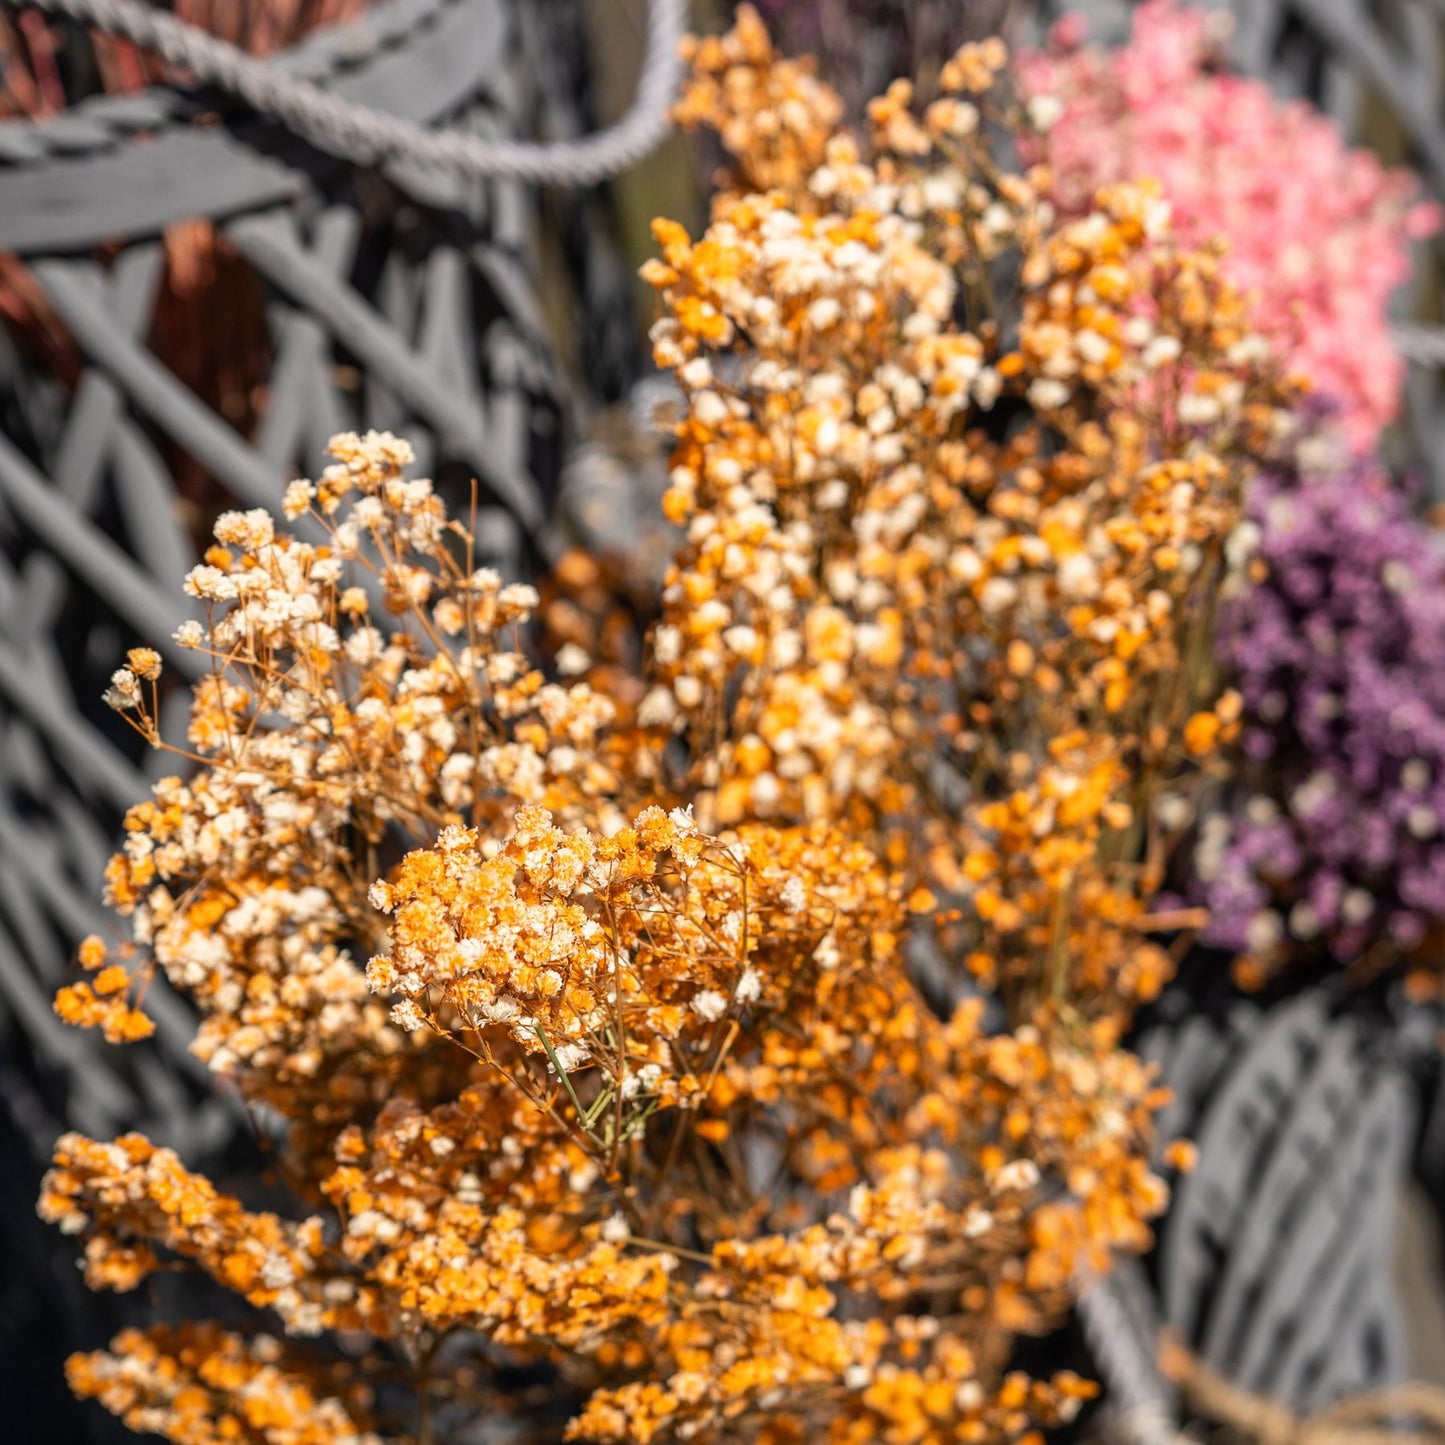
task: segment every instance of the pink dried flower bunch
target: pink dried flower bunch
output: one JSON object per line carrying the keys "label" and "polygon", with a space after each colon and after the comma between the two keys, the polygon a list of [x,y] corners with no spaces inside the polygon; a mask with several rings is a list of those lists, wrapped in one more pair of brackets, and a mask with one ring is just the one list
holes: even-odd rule
{"label": "pink dried flower bunch", "polygon": [[1085,45],[1082,18],[1070,14],[1053,29],[1046,50],[1020,55],[1020,79],[1039,121],[1052,123],[1042,147],[1053,170],[1053,200],[1067,214],[1087,213],[1100,186],[1148,175],[1162,184],[1180,241],[1196,245],[1220,236],[1229,244],[1224,268],[1233,284],[1256,297],[1256,323],[1293,367],[1340,407],[1339,421],[1352,451],[1366,453],[1398,410],[1403,365],[1392,344],[1386,311],[1390,295],[1411,274],[1410,242],[1438,228],[1439,208],[1421,201],[1412,175],[1385,167],[1369,152],[1347,146],[1335,122],[1303,101],[1282,101],[1264,84],[1221,69],[1219,47],[1229,17],[1161,0],[1149,0],[1135,11],[1131,38],[1116,51]]}

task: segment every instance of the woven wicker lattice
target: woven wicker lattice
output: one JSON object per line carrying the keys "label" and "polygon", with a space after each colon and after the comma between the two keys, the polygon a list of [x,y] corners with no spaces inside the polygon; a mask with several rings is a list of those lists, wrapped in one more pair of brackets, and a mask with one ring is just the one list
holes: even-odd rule
{"label": "woven wicker lattice", "polygon": [[1408,1360],[1392,1254],[1401,1190],[1414,1140],[1417,1112],[1414,1073],[1430,1046],[1424,1018],[1376,1018],[1349,1001],[1316,988],[1266,1007],[1214,990],[1218,1007],[1201,1007],[1197,988],[1184,988],[1172,1002],[1182,1010],[1176,1023],[1163,1018],[1141,1041],[1146,1055],[1157,1059],[1177,1101],[1161,1120],[1162,1134],[1184,1133],[1199,1146],[1199,1168],[1177,1182],[1157,1264],[1160,1316],[1214,1368],[1250,1392],[1287,1402],[1296,1412],[1309,1413],[1345,1396],[1396,1382],[1407,1374]]}

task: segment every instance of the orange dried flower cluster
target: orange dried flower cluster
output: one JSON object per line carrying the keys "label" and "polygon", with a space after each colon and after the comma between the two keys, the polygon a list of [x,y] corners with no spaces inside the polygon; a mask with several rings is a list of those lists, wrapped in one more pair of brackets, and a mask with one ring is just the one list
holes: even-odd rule
{"label": "orange dried flower cluster", "polygon": [[[108,899],[129,921],[142,961],[127,960],[138,991],[155,965],[196,1001],[204,1016],[194,1051],[220,1073],[236,1077],[247,1097],[330,1128],[383,1102],[399,1072],[412,1066],[406,1041],[368,990],[362,969],[386,932],[366,897],[389,851],[431,840],[441,826],[464,817],[480,826],[525,803],[546,804],[567,820],[585,798],[610,796],[612,773],[594,746],[613,709],[584,683],[558,686],[505,643],[528,618],[537,593],[470,564],[470,545],[426,482],[402,480],[411,449],[399,441],[337,438],[335,464],[315,484],[294,482],[285,497],[288,515],[312,514],[317,542],[288,537],[261,511],[225,514],[216,525],[217,543],[185,583],[210,620],[183,624],[175,640],[213,660],[195,689],[185,756],[207,766],[188,781],[167,777],[126,816],[127,843],[107,870]],[[153,711],[120,672],[110,698],[148,736],[154,735]],[[61,1010],[77,1022],[89,1000],[65,998]],[[105,951],[92,942],[88,961],[105,962]],[[96,980],[115,986],[114,962]]]}
{"label": "orange dried flower cluster", "polygon": [[[927,856],[933,888],[1037,960],[1061,951],[1102,996],[1149,997],[1168,969],[1162,956],[1121,971],[1114,956],[1140,947],[1133,931],[1105,946],[1041,947],[1040,934],[1070,923],[1059,897],[1095,897],[1091,920],[1137,921],[1158,880],[1165,832],[1154,804],[1182,788],[1237,727],[1238,699],[1213,696],[1208,628],[1247,469],[1285,421],[1267,352],[1210,254],[1173,245],[1165,208],[1147,185],[1112,187],[1088,217],[1056,226],[1041,169],[1009,175],[989,153],[993,123],[1026,124],[1000,82],[1006,54],[993,42],[962,50],[941,76],[945,95],[916,117],[902,80],[870,108],[870,145],[832,131],[833,104],[815,100],[809,114],[822,164],[765,190],[743,186],[718,196],[707,233],[695,243],[674,223],[656,224],[663,255],[645,271],[667,306],[653,333],[655,359],[675,372],[687,399],[666,507],[687,534],[654,642],[660,680],[639,715],[688,737],[700,819],[845,817],[892,857],[901,849]],[[777,124],[767,74],[777,67],[746,16],[683,113],[717,128],[748,179],[750,156],[768,151]],[[989,982],[1018,968],[981,948],[977,929],[957,941]],[[1017,828],[1006,848],[998,832],[1008,816]]]}
{"label": "orange dried flower cluster", "polygon": [[[778,60],[747,11],[729,37],[699,43],[684,117],[718,126],[742,176],[699,241],[660,223],[658,354],[687,396],[666,510],[686,530],[641,676],[568,642],[551,682],[523,646],[536,593],[473,566],[473,543],[392,436],[337,437],[334,467],[286,491],[290,536],[263,512],[227,515],[187,587],[207,613],[176,636],[213,662],[194,690],[187,780],[167,778],[131,814],[107,883],[132,942],[82,949],[96,983],[59,1004],[70,1019],[126,1032],[107,1000],[138,997],[158,969],[198,1007],[197,1054],[286,1121],[278,1164],[297,1218],[251,1210],[143,1139],[60,1141],[41,1212],[84,1239],[89,1282],[118,1290],[184,1260],[302,1338],[332,1331],[345,1353],[343,1389],[288,1345],[200,1328],[128,1335],[71,1365],[75,1388],[172,1441],[446,1440],[484,1412],[539,1428],[516,1371],[546,1382],[557,1439],[1009,1443],[1071,1416],[1094,1388],[1070,1373],[1039,1381],[1009,1370],[1016,1334],[1048,1329],[1115,1250],[1141,1250],[1167,1192],[1148,1166],[1159,1091],[1119,1039],[1134,1002],[1156,990],[1170,963],[1145,937],[1168,838],[1168,799],[1191,788],[1238,711],[1192,664],[1249,457],[1276,425],[1275,395],[1238,305],[1205,257],[1178,251],[1149,192],[1120,187],[1087,219],[1055,227],[1035,176],[1000,173],[986,151],[1005,56],[997,43],[964,49],[944,71],[945,96],[917,118],[901,85],[871,109],[872,151],[836,131],[837,102],[806,68]],[[930,932],[962,983],[969,970],[1004,1001],[1005,1027],[986,1022],[983,997],[935,1007],[910,969],[908,943]],[[158,660],[134,653],[109,698],[155,744]]]}
{"label": "orange dried flower cluster", "polygon": [[133,1042],[151,1036],[155,1026],[147,1014],[132,1003],[133,978],[122,964],[109,962],[103,939],[93,935],[83,941],[79,950],[79,961],[82,967],[96,972],[93,982],[84,981],[62,987],[55,1000],[56,1013],[66,1022],[79,1027],[99,1027],[109,1043]]}
{"label": "orange dried flower cluster", "polygon": [[[441,536],[466,549],[426,486],[402,481],[403,447],[382,437],[336,442],[362,498],[327,514],[345,479],[336,468],[315,489],[329,543],[297,542],[254,513],[218,526],[240,556],[213,556],[188,584],[211,603],[209,626],[185,636],[217,660],[197,687],[192,740],[206,766],[133,811],[109,887],[132,921],[135,977],[160,967],[201,1009],[197,1052],[289,1122],[280,1164],[307,1218],[252,1211],[142,1138],[61,1140],[40,1209],[84,1242],[90,1284],[128,1290],[168,1262],[188,1261],[302,1338],[328,1331],[378,1344],[356,1367],[362,1384],[392,1350],[412,1362],[408,1384],[432,1412],[463,1411],[510,1360],[564,1366],[576,1438],[897,1438],[1008,1438],[1070,1412],[1089,1387],[1006,1378],[1009,1335],[1056,1319],[1078,1271],[1143,1243],[1164,1193],[1145,1162],[1154,1097],[1147,1070],[1074,1013],[1000,1037],[984,1030],[977,1001],[940,1018],[921,997],[904,964],[909,876],[827,818],[707,831],[668,788],[666,760],[638,739],[617,749],[603,733],[609,706],[585,684],[552,685],[496,640],[528,599],[453,564]],[[209,1438],[151,1375],[176,1353],[152,1336],[127,1336],[83,1367],[84,1388],[178,1440]],[[348,575],[369,567],[403,624],[379,641]],[[488,1365],[461,1391],[437,1350],[460,1334],[484,1341]],[[919,1307],[942,1291],[952,1300],[946,1329]],[[408,541],[397,539],[420,498],[431,521]],[[666,806],[637,804],[645,784]]]}
{"label": "orange dried flower cluster", "polygon": [[842,118],[843,108],[836,94],[818,79],[810,59],[787,60],[775,54],[767,31],[756,11],[740,6],[734,29],[722,37],[690,38],[682,46],[683,58],[691,64],[692,80],[675,107],[675,118],[686,128],[704,124],[716,129],[738,163],[746,183],[757,189],[801,185],[822,160],[828,131]]}
{"label": "orange dried flower cluster", "polygon": [[314,1218],[299,1225],[284,1224],[274,1214],[253,1214],[217,1192],[210,1182],[186,1170],[172,1151],[157,1148],[141,1135],[128,1135],[106,1146],[73,1134],[60,1139],[39,1205],[40,1215],[66,1232],[86,1234],[85,1274],[91,1288],[125,1291],[135,1287],[160,1265],[152,1245],[190,1260],[254,1305],[274,1308],[295,1332],[313,1334],[321,1327],[319,1317],[294,1286],[310,1273],[312,1261],[321,1248],[322,1222]]}
{"label": "orange dried flower cluster", "polygon": [[97,1399],[139,1434],[160,1435],[185,1445],[379,1445],[381,1437],[360,1425],[366,1414],[365,1391],[354,1404],[317,1391],[326,1385],[324,1372],[297,1358],[279,1341],[263,1334],[245,1338],[205,1324],[147,1331],[126,1330],[116,1340],[113,1353],[76,1354],[67,1364],[68,1382],[79,1397]]}

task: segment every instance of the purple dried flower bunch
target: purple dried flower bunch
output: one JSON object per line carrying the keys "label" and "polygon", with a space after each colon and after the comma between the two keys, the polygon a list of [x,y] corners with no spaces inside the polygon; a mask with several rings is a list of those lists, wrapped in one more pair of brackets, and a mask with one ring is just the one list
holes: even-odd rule
{"label": "purple dried flower bunch", "polygon": [[1195,861],[1202,900],[1212,913],[1208,942],[1234,950],[1267,972],[1288,958],[1320,953],[1348,965],[1417,954],[1445,921],[1445,555],[1436,536],[1416,518],[1410,494],[1370,461],[1322,475],[1273,475],[1256,485],[1242,542],[1256,550],[1248,568],[1252,583],[1221,606],[1218,655],[1235,673],[1246,710],[1242,760],[1231,807],[1202,821]]}

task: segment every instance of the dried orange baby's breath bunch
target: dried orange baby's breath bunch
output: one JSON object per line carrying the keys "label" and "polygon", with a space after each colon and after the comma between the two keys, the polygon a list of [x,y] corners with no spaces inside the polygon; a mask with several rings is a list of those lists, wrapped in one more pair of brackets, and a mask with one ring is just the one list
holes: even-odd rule
{"label": "dried orange baby's breath bunch", "polygon": [[[287,536],[264,511],[225,514],[216,524],[216,544],[185,582],[207,618],[182,625],[174,641],[203,660],[189,720],[189,746],[171,749],[202,768],[187,781],[167,777],[125,817],[126,845],[107,870],[108,899],[130,922],[133,945],[113,955],[89,939],[81,960],[101,969],[94,981],[61,995],[62,1015],[86,1024],[102,1009],[132,1011],[106,1021],[111,1032],[137,1031],[132,1004],[157,966],[202,1008],[196,1052],[220,1073],[235,1076],[247,1098],[273,1106],[289,1119],[340,1124],[386,1097],[399,1070],[415,1069],[412,1051],[367,989],[361,969],[386,932],[366,893],[389,862],[451,822],[485,823],[524,803],[546,804],[568,819],[587,797],[611,796],[612,776],[594,748],[612,707],[585,685],[552,683],[508,644],[528,618],[537,594],[472,565],[469,535],[446,516],[428,481],[402,479],[410,448],[392,439],[341,437],[333,444],[338,461],[314,484],[294,482],[285,496],[288,516],[309,518],[316,541]],[[159,672],[159,657],[132,652],[107,697],[143,734],[159,742],[154,705],[139,683]]]}
{"label": "dried orange baby's breath bunch", "polygon": [[692,80],[674,109],[677,122],[690,129],[703,124],[716,130],[740,171],[743,183],[755,189],[801,186],[823,160],[827,137],[842,117],[844,107],[836,93],[818,79],[811,58],[785,59],[775,53],[764,22],[750,6],[739,7],[734,29],[724,36],[685,39],[681,53],[692,69]]}
{"label": "dried orange baby's breath bunch", "polygon": [[[1150,903],[1169,847],[1169,799],[1184,798],[1235,724],[1236,705],[1196,665],[1247,465],[1278,424],[1277,397],[1242,311],[1206,256],[1177,250],[1150,191],[1119,187],[1086,219],[1055,226],[1036,175],[1010,175],[990,158],[988,135],[1029,121],[1002,92],[1003,47],[967,47],[943,71],[944,96],[917,117],[901,83],[872,107],[865,142],[837,132],[837,102],[806,67],[779,60],[747,11],[731,35],[698,43],[684,118],[718,127],[740,175],[700,241],[659,222],[657,354],[687,397],[666,512],[686,530],[641,674],[620,645],[595,658],[569,601],[597,581],[580,557],[554,599],[568,636],[546,669],[528,651],[536,594],[475,566],[473,542],[391,436],[337,437],[333,467],[286,490],[290,534],[263,512],[226,515],[186,588],[205,612],[174,639],[201,660],[181,777],[132,810],[107,886],[131,939],[80,950],[93,979],[62,994],[61,1014],[122,1039],[145,1031],[144,995],[158,970],[198,1008],[197,1054],[284,1122],[277,1163],[293,1208],[254,1210],[143,1138],[61,1140],[40,1212],[81,1239],[92,1286],[131,1290],[160,1268],[194,1267],[257,1311],[254,1330],[158,1327],[71,1362],[72,1383],[133,1425],[179,1442],[446,1441],[491,1418],[547,1439],[1012,1443],[1072,1416],[1094,1388],[1069,1372],[1038,1380],[1011,1369],[1017,1335],[1050,1329],[1115,1251],[1144,1249],[1166,1192],[1147,1164],[1159,1091],[1119,1039],[1132,1009],[1168,972]],[[114,677],[108,700],[158,747],[159,655],[138,648]],[[925,996],[909,962],[920,936],[945,951],[963,1002]]]}
{"label": "dried orange baby's breath bunch", "polygon": [[675,223],[655,224],[663,255],[645,270],[665,306],[652,334],[657,362],[675,372],[687,400],[665,507],[687,533],[653,642],[659,680],[638,715],[686,736],[700,820],[843,818],[888,859],[913,858],[921,892],[948,905],[948,946],[1025,1016],[1044,996],[1070,999],[1098,1017],[1156,991],[1170,965],[1141,939],[1173,830],[1199,777],[1237,728],[1238,699],[1218,692],[1207,658],[1214,610],[1246,475],[1287,424],[1286,392],[1212,253],[1174,245],[1165,207],[1148,183],[1103,191],[1091,215],[1060,225],[1044,199],[1044,172],[1011,173],[997,161],[998,135],[1048,117],[1011,99],[999,42],[966,47],[942,71],[943,96],[916,115],[906,80],[870,106],[866,138],[835,132],[832,101],[790,94],[790,135],[821,164],[758,183],[754,157],[772,154],[791,75],[746,14],[734,34],[705,49],[706,71],[681,107],[687,121],[714,126],[738,162],[739,184],[717,197],[708,231],[695,242]]}
{"label": "dried orange baby's breath bunch", "polygon": [[207,1323],[148,1331],[126,1330],[116,1339],[113,1353],[76,1354],[67,1364],[67,1378],[78,1397],[97,1399],[135,1432],[205,1445],[259,1441],[271,1445],[381,1445],[381,1437],[361,1425],[368,1415],[369,1392],[342,1384],[353,1399],[318,1393],[335,1373],[301,1357],[280,1341],[264,1334],[242,1337]]}
{"label": "dried orange baby's breath bunch", "polygon": [[[267,1332],[239,1336],[201,1325],[121,1335],[107,1354],[76,1357],[71,1380],[134,1425],[178,1440],[442,1439],[484,1410],[528,1411],[502,1384],[519,1369],[540,1371],[572,1413],[555,1430],[577,1439],[1013,1439],[1070,1414],[1092,1388],[1069,1374],[1047,1382],[1008,1374],[1010,1338],[1058,1319],[1078,1274],[1143,1243],[1164,1191],[1145,1163],[1154,1093],[1147,1069],[1088,1023],[989,1032],[976,999],[941,1017],[921,996],[904,962],[911,874],[833,816],[702,826],[676,787],[658,728],[617,738],[610,704],[585,685],[548,682],[517,647],[532,595],[470,567],[470,541],[424,482],[405,480],[405,445],[377,436],[337,438],[338,466],[288,492],[287,510],[318,533],[303,541],[258,512],[220,519],[217,547],[187,582],[207,614],[177,637],[209,662],[194,687],[189,782],[167,779],[131,814],[108,888],[132,929],[126,946],[82,945],[95,999],[136,1006],[157,969],[200,1010],[196,1052],[286,1122],[278,1163],[298,1207],[292,1215],[248,1207],[142,1137],[60,1140],[40,1212],[84,1241],[84,1271],[93,1288],[132,1290],[159,1269],[192,1267],[263,1314]],[[156,662],[132,656],[110,699],[154,742]],[[341,1362],[306,1353],[315,1337],[346,1342]]]}

